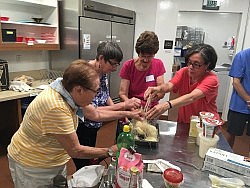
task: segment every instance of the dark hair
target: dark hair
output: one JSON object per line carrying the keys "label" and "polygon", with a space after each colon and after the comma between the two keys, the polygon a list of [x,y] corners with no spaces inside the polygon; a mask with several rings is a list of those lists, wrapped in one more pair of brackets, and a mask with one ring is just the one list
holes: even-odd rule
{"label": "dark hair", "polygon": [[217,56],[216,52],[213,47],[207,44],[195,44],[186,52],[185,59],[186,64],[189,60],[190,56],[192,56],[194,54],[199,53],[203,59],[205,64],[208,65],[208,70],[213,70],[215,68],[217,60]]}
{"label": "dark hair", "polygon": [[108,41],[106,41],[101,43],[100,43],[97,48],[97,52],[96,59],[98,61],[99,56],[102,55],[104,56],[104,60],[106,61],[110,59],[113,59],[117,61],[117,62],[121,62],[123,58],[123,53],[121,49],[117,43]]}
{"label": "dark hair", "polygon": [[136,44],[135,49],[138,55],[141,53],[152,54],[156,54],[158,52],[159,48],[159,41],[157,36],[154,32],[150,31],[144,31],[144,32],[140,34],[139,38],[137,40]]}
{"label": "dark hair", "polygon": [[85,61],[86,60],[80,60],[80,59],[72,62],[64,72],[63,77],[62,83],[65,89],[69,92],[71,92],[73,88],[73,87],[78,86],[86,87],[88,88],[92,88],[93,86],[93,80],[97,79],[99,78],[98,74],[95,70],[93,66]]}

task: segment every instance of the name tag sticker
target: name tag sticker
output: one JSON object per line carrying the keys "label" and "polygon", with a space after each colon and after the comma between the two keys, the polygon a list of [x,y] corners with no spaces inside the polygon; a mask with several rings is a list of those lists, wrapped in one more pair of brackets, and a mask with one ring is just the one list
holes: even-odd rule
{"label": "name tag sticker", "polygon": [[150,82],[155,80],[154,75],[148,75],[150,76],[146,76],[146,82]]}

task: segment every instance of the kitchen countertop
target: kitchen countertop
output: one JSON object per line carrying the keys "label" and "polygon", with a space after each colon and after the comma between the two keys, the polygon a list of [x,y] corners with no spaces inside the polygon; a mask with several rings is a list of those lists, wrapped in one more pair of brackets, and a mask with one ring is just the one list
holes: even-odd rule
{"label": "kitchen countertop", "polygon": [[[212,172],[205,171],[201,171],[203,164],[203,159],[199,157],[199,147],[195,143],[196,138],[188,136],[189,130],[189,124],[177,124],[177,122],[173,122],[169,121],[159,120],[158,123],[159,124],[160,140],[157,148],[144,148],[140,147],[136,148],[137,152],[141,153],[144,159],[163,159],[175,165],[180,167],[184,175],[184,182],[180,187],[188,187],[192,188],[197,187],[207,188],[211,187],[211,183],[208,176]],[[161,174],[157,173],[148,172],[144,171],[143,178],[147,179],[152,186],[162,188],[164,187],[164,182],[162,178]],[[231,148],[225,139],[221,131],[219,131],[218,135],[220,138],[217,148],[222,149],[226,151],[233,152]],[[179,162],[177,160],[183,161],[195,165],[198,169]]]}
{"label": "kitchen countertop", "polygon": [[[40,89],[33,89],[35,90],[31,90],[27,92],[21,92],[10,90],[0,91],[0,102],[7,101],[11,100],[18,99],[31,96],[35,96],[39,94],[42,90]],[[37,80],[33,81],[33,82],[31,87],[35,88],[41,85],[48,85],[48,80]]]}

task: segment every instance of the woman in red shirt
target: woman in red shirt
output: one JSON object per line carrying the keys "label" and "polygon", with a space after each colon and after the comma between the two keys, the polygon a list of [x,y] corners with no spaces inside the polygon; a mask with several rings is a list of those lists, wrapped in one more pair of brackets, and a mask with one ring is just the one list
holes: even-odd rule
{"label": "woman in red shirt", "polygon": [[[159,43],[157,35],[153,32],[149,31],[146,31],[141,34],[137,40],[135,48],[138,55],[138,57],[129,60],[124,63],[122,68],[120,72],[121,81],[119,94],[121,99],[124,101],[134,97],[140,99],[142,106],[145,106],[146,101],[144,99],[144,93],[149,86],[156,86],[160,85],[164,83],[164,77],[165,69],[163,63],[160,59],[154,58],[155,54],[159,51]],[[149,106],[153,106],[159,103],[156,100]]]}
{"label": "woman in red shirt", "polygon": [[183,68],[176,72],[175,76],[167,83],[156,87],[149,87],[144,95],[146,100],[149,96],[154,100],[155,96],[159,93],[164,94],[171,91],[178,93],[179,97],[170,101],[167,101],[157,105],[146,113],[146,119],[152,119],[159,116],[170,108],[179,107],[178,116],[177,121],[183,123],[189,123],[192,115],[198,116],[200,111],[205,111],[213,113],[219,119],[219,115],[217,111],[216,100],[218,93],[218,78],[216,74],[210,71],[214,69],[217,61],[217,55],[213,47],[209,45],[205,44],[197,44],[188,50],[185,59],[187,66]]}

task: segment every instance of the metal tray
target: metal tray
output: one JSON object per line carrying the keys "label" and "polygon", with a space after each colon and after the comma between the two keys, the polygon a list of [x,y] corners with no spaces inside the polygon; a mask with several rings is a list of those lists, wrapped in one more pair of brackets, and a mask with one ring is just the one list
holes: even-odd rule
{"label": "metal tray", "polygon": [[158,124],[153,125],[155,126],[158,132],[158,136],[157,137],[158,141],[157,142],[151,141],[146,141],[142,139],[136,139],[135,137],[135,143],[136,147],[151,148],[157,148],[158,146],[159,141],[160,141],[159,126]]}

